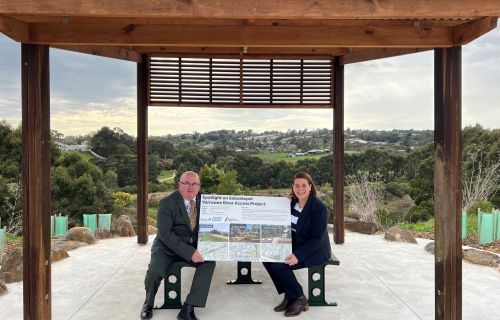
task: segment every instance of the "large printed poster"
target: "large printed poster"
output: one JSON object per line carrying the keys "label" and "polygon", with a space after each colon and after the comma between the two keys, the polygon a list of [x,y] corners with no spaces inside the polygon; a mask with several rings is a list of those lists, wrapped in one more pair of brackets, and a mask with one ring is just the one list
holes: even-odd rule
{"label": "large printed poster", "polygon": [[225,195],[202,195],[201,202],[199,226],[198,249],[205,260],[232,261],[273,262],[284,262],[286,256],[290,255],[292,251],[290,207],[290,201],[284,197],[241,196]]}

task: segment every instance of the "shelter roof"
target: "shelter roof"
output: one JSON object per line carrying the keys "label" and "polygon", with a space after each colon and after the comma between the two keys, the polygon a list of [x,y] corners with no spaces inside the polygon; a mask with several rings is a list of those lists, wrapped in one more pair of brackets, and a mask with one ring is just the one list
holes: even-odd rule
{"label": "shelter roof", "polygon": [[52,47],[140,62],[143,54],[154,55],[159,53],[180,56],[201,56],[208,57],[225,56],[309,58],[339,56],[344,64],[416,52],[435,48],[463,45],[495,28],[500,10],[500,2],[484,0],[471,1],[467,0],[447,1],[421,0],[348,1],[340,0],[323,1],[283,0],[227,1],[211,0],[99,1],[49,0],[45,1],[25,0],[12,0],[0,2],[0,31],[17,41],[25,43],[46,44]]}

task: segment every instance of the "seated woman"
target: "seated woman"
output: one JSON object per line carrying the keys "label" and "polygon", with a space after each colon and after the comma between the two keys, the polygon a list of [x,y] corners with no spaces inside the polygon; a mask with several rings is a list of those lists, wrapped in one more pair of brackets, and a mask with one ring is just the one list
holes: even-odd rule
{"label": "seated woman", "polygon": [[307,311],[309,307],[308,301],[304,294],[302,287],[298,282],[292,270],[318,265],[326,262],[331,256],[331,248],[327,228],[327,222],[328,216],[326,207],[320,199],[316,197],[316,190],[314,184],[310,175],[301,171],[294,176],[292,187],[291,216],[292,238],[292,254],[285,258],[285,263],[277,263],[265,262],[263,263],[271,278],[279,294],[284,293],[284,298],[282,302],[273,309],[277,312],[281,312],[285,311],[284,315],[288,317],[299,315],[303,311]]}

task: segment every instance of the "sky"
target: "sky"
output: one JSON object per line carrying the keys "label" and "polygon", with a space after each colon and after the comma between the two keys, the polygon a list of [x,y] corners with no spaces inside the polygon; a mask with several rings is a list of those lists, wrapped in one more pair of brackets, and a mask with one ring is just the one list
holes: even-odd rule
{"label": "sky", "polygon": [[[81,135],[95,132],[104,126],[121,128],[130,135],[136,135],[136,63],[54,49],[50,49],[50,72],[51,128],[67,135]],[[345,128],[380,130],[403,129],[433,129],[433,51],[348,65],[345,66]],[[149,107],[149,135],[158,135],[199,132],[224,129],[245,130],[251,129],[255,132],[273,130],[333,128],[333,110],[278,109],[262,110],[256,109],[192,108]],[[500,128],[500,29],[496,29],[462,48],[462,126],[479,124],[486,128]],[[21,97],[20,44],[0,33],[0,121],[5,120],[15,128],[21,122]]]}

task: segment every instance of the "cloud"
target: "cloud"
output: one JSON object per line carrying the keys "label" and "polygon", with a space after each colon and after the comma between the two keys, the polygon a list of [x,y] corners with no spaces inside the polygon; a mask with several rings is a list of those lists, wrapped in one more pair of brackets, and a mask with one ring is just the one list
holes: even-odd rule
{"label": "cloud", "polygon": [[[136,134],[136,67],[135,63],[52,49],[50,53],[51,91],[51,127],[67,135],[82,134],[97,130],[103,126],[120,127],[130,134]],[[345,66],[345,128],[386,129],[400,128],[433,129],[433,72],[433,51],[349,65]],[[333,128],[333,110],[275,109],[177,108],[171,107],[150,107],[149,112],[149,133],[156,135],[196,131],[201,132],[220,129],[251,130],[257,131],[314,128]],[[496,29],[470,44],[463,47],[462,55],[463,126],[477,123],[490,128],[499,128],[500,106],[500,31]],[[19,124],[21,116],[21,96],[20,45],[0,34],[0,119],[6,120],[15,126]]]}

